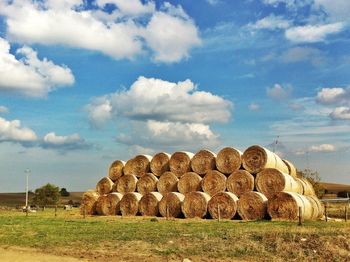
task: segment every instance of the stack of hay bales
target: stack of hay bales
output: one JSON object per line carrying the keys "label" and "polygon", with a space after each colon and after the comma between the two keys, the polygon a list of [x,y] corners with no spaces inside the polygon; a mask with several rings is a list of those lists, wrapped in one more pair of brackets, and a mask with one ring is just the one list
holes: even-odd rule
{"label": "stack of hay bales", "polygon": [[217,154],[205,149],[199,151],[195,154],[183,151],[176,152],[171,155],[164,152],[158,153],[152,157],[148,155],[138,155],[126,162],[119,160],[114,161],[109,168],[108,177],[104,177],[96,184],[96,190],[90,190],[84,194],[82,204],[82,213],[93,215],[113,215],[132,216],[136,215],[191,218],[195,217],[228,219],[239,218],[245,220],[257,220],[269,218],[276,220],[298,220],[300,206],[303,219],[319,219],[323,213],[323,208],[316,196],[311,184],[305,179],[297,177],[296,169],[292,163],[286,160],[282,160],[279,156],[263,147],[255,145],[246,149],[244,153],[232,147],[226,147],[220,150]]}

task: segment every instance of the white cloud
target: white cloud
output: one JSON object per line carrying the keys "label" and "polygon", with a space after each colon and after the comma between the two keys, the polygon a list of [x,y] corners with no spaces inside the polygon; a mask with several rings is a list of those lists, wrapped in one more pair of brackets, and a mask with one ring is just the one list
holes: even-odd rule
{"label": "white cloud", "polygon": [[262,2],[266,5],[270,5],[274,7],[277,7],[282,4],[283,5],[285,5],[288,9],[295,10],[298,8],[303,7],[312,3],[313,0],[262,0]]}
{"label": "white cloud", "polygon": [[5,119],[0,117],[0,142],[5,141],[15,142],[22,143],[29,142],[33,142],[37,140],[37,137],[34,131],[28,128],[24,127],[21,126],[21,124],[20,120],[15,120],[9,121]]}
{"label": "white cloud", "polygon": [[286,52],[281,55],[281,61],[285,63],[292,63],[304,61],[310,61],[314,65],[319,65],[323,63],[324,59],[319,49],[308,47],[295,47],[288,49]]}
{"label": "white cloud", "polygon": [[318,103],[327,105],[336,104],[350,104],[350,88],[347,88],[336,87],[332,88],[323,88],[317,93],[316,100]]}
{"label": "white cloud", "polygon": [[336,147],[334,145],[330,144],[323,144],[319,145],[316,145],[310,146],[308,151],[311,152],[332,152],[336,151]]}
{"label": "white cloud", "polygon": [[279,29],[285,29],[290,27],[290,21],[286,20],[281,16],[276,16],[272,14],[268,16],[263,18],[252,24],[253,23],[250,23],[247,25],[249,28],[257,30],[264,29],[274,30]]}
{"label": "white cloud", "polygon": [[206,2],[213,6],[214,6],[220,3],[220,0],[206,0]]}
{"label": "white cloud", "polygon": [[[123,0],[112,0],[108,1],[102,0],[97,2],[99,8],[88,10],[86,4],[81,1],[75,1],[71,3],[67,0],[61,3],[57,0],[38,3],[30,1],[16,0],[6,3],[0,3],[0,14],[4,14],[7,27],[7,35],[11,40],[27,44],[37,43],[49,45],[60,44],[101,52],[116,59],[132,59],[139,55],[144,54],[148,47],[153,52],[155,61],[166,62],[176,62],[189,56],[189,49],[200,44],[197,27],[180,6],[175,7],[168,3],[163,4],[160,11],[155,11],[155,2],[148,2],[144,4],[138,0],[127,1]],[[109,14],[102,7],[107,3],[115,4],[118,9]],[[81,4],[76,9],[76,4]]]}
{"label": "white cloud", "polygon": [[333,1],[327,0],[314,0],[314,8],[316,9],[320,9],[328,14],[332,21],[347,20],[349,20],[350,6],[350,1],[346,0],[331,0]]}
{"label": "white cloud", "polygon": [[10,53],[10,45],[6,40],[0,37],[0,91],[17,92],[28,96],[39,97],[47,95],[51,91],[59,87],[70,85],[74,84],[74,77],[72,74],[70,69],[65,66],[60,66],[56,65],[45,57],[42,61],[37,57],[37,53],[32,49],[28,47],[23,47],[17,50],[17,54],[22,56],[22,59],[18,60],[14,55]]}
{"label": "white cloud", "polygon": [[330,113],[330,117],[335,120],[350,120],[350,108],[348,107],[337,107]]}
{"label": "white cloud", "polygon": [[9,111],[9,109],[8,108],[4,106],[0,106],[0,113],[8,113]]}
{"label": "white cloud", "polygon": [[123,117],[138,120],[149,120],[179,122],[200,123],[227,122],[231,115],[230,111],[232,107],[231,102],[208,92],[200,91],[196,90],[196,87],[191,80],[175,83],[153,78],[146,78],[141,76],[131,85],[130,89],[114,93],[104,97],[97,98],[92,103],[87,106],[90,120],[98,126],[104,122],[101,120],[108,120],[110,116],[117,117]]}
{"label": "white cloud", "polygon": [[267,95],[271,98],[276,100],[280,100],[288,98],[292,91],[292,87],[289,85],[283,86],[279,84],[275,84],[274,86],[267,89]]}
{"label": "white cloud", "polygon": [[73,150],[84,149],[88,149],[91,145],[87,144],[85,140],[81,138],[79,134],[74,134],[66,136],[60,136],[55,134],[55,132],[50,132],[44,136],[43,140],[40,146],[47,149],[55,149],[61,151]]}
{"label": "white cloud", "polygon": [[254,111],[258,111],[260,109],[260,105],[256,103],[255,104],[254,102],[249,105],[249,110]]}
{"label": "white cloud", "polygon": [[338,33],[343,30],[344,26],[344,24],[340,22],[335,23],[320,25],[308,25],[302,26],[292,27],[286,30],[285,35],[286,38],[291,41],[297,43],[312,43],[321,42],[325,41],[328,35]]}

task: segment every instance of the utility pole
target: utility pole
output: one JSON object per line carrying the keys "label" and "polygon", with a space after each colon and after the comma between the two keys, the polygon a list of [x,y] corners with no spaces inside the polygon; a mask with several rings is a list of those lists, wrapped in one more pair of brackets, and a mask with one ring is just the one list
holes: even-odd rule
{"label": "utility pole", "polygon": [[278,142],[279,136],[279,134],[276,138],[276,139],[273,144],[273,153],[275,153],[277,148],[277,145],[279,141]]}
{"label": "utility pole", "polygon": [[29,175],[31,172],[32,171],[28,168],[24,171],[26,174],[26,200],[25,202],[26,212],[28,212],[28,192],[29,188],[28,190],[29,184]]}

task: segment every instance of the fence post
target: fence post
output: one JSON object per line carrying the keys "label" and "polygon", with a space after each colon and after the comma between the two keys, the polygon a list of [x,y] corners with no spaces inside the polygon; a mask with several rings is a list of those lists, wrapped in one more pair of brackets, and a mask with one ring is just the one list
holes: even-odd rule
{"label": "fence post", "polygon": [[325,206],[325,211],[324,209],[325,215],[325,221],[328,222],[328,215],[327,208],[328,204],[326,201]]}
{"label": "fence post", "polygon": [[301,226],[302,224],[302,207],[300,206],[299,205],[298,212],[299,210],[298,215],[298,225]]}
{"label": "fence post", "polygon": [[86,205],[84,205],[83,212],[83,217],[85,220],[86,216]]}
{"label": "fence post", "polygon": [[218,215],[218,222],[220,222],[221,218],[220,210],[219,205],[219,203],[217,207]]}
{"label": "fence post", "polygon": [[345,207],[345,222],[347,222],[348,211],[348,207],[346,205]]}
{"label": "fence post", "polygon": [[169,220],[169,208],[167,203],[166,206],[166,220]]}
{"label": "fence post", "polygon": [[57,217],[57,205],[55,205],[55,217]]}

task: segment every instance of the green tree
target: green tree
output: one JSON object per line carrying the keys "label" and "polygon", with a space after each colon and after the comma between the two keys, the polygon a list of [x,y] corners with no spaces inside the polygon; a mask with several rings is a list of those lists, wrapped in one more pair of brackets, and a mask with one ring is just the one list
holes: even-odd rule
{"label": "green tree", "polygon": [[321,178],[318,172],[310,169],[305,169],[301,171],[299,170],[297,171],[297,175],[300,177],[306,178],[311,184],[313,187],[318,198],[322,197],[325,193],[325,190],[321,184]]}
{"label": "green tree", "polygon": [[58,203],[60,196],[59,187],[56,186],[52,184],[49,183],[35,190],[34,196],[33,200],[34,204],[42,206],[52,205],[56,205]]}
{"label": "green tree", "polygon": [[70,196],[70,193],[65,189],[67,188],[61,188],[60,193],[60,194],[62,197],[66,197]]}

